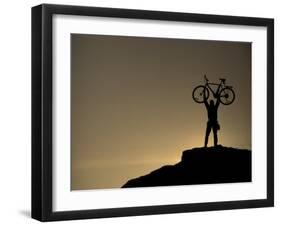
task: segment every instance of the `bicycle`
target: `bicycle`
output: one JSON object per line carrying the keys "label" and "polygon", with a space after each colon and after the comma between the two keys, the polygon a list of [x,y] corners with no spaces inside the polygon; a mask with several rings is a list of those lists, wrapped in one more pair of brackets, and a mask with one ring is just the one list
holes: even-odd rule
{"label": "bicycle", "polygon": [[[233,103],[235,99],[235,94],[232,88],[232,86],[226,86],[225,81],[227,80],[223,78],[219,78],[220,82],[221,83],[210,83],[206,76],[207,75],[204,75],[205,85],[200,85],[194,88],[192,95],[193,98],[195,102],[199,103],[203,103],[205,98],[208,99],[210,94],[210,90],[213,95],[214,98],[218,99],[221,103],[225,105],[229,105]],[[212,85],[213,86],[217,86],[217,88],[215,92],[211,86]],[[205,91],[205,96],[204,94]]]}

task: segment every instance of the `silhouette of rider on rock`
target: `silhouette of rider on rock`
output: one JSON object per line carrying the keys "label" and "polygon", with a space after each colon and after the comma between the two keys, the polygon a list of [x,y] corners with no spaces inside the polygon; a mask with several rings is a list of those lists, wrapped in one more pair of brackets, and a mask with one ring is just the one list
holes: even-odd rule
{"label": "silhouette of rider on rock", "polygon": [[206,107],[208,115],[208,119],[206,131],[205,136],[205,143],[204,147],[207,147],[209,135],[211,131],[212,130],[213,130],[214,142],[214,146],[217,146],[218,144],[218,138],[217,133],[220,128],[220,126],[218,122],[217,117],[218,108],[220,104],[220,101],[217,97],[216,103],[214,103],[214,100],[210,100],[210,103],[208,103],[206,96],[206,92],[204,92],[204,103]]}

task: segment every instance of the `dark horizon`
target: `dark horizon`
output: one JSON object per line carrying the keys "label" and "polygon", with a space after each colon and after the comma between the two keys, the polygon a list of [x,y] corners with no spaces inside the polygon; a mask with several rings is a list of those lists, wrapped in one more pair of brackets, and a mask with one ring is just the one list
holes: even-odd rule
{"label": "dark horizon", "polygon": [[[218,146],[206,148],[195,148],[191,150],[187,150],[182,153],[181,161],[173,165],[162,166],[158,169],[155,169],[147,175],[141,175],[137,178],[133,178],[126,182],[122,187],[123,188],[146,187],[165,186],[193,185],[198,184],[231,183],[252,182],[252,170],[251,151],[249,150],[236,149],[217,145]],[[240,167],[237,167],[238,163]]]}

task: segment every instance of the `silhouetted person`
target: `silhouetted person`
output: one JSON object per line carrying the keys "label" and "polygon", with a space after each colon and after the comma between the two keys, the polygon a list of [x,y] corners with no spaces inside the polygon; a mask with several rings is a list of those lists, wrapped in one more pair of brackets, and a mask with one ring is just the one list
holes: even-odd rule
{"label": "silhouetted person", "polygon": [[217,120],[217,113],[220,102],[218,98],[217,99],[215,104],[214,101],[215,100],[210,100],[210,103],[207,102],[207,99],[204,91],[204,103],[206,107],[208,114],[208,119],[206,131],[205,138],[205,147],[207,147],[209,135],[211,131],[212,130],[213,130],[214,140],[214,146],[217,146],[218,142],[217,132],[220,128],[219,124]]}

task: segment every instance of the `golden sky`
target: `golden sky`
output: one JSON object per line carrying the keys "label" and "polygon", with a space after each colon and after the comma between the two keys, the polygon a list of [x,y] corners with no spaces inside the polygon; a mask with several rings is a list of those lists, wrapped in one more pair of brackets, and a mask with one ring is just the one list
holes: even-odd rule
{"label": "golden sky", "polygon": [[[251,43],[157,38],[91,35],[71,34],[71,136],[72,140],[71,149],[71,190],[120,187],[130,179],[146,174],[166,164],[173,164],[180,161],[182,151],[195,147],[203,147],[207,118],[207,114],[204,105],[195,103],[192,99],[192,91],[194,87],[203,83],[203,75],[206,74],[210,81],[217,82],[220,77],[226,78],[226,83],[233,86],[236,94],[236,101],[230,106],[219,105],[218,120],[221,126],[219,133],[219,144],[226,146],[251,149]],[[209,139],[209,145],[213,145],[212,132]]]}

